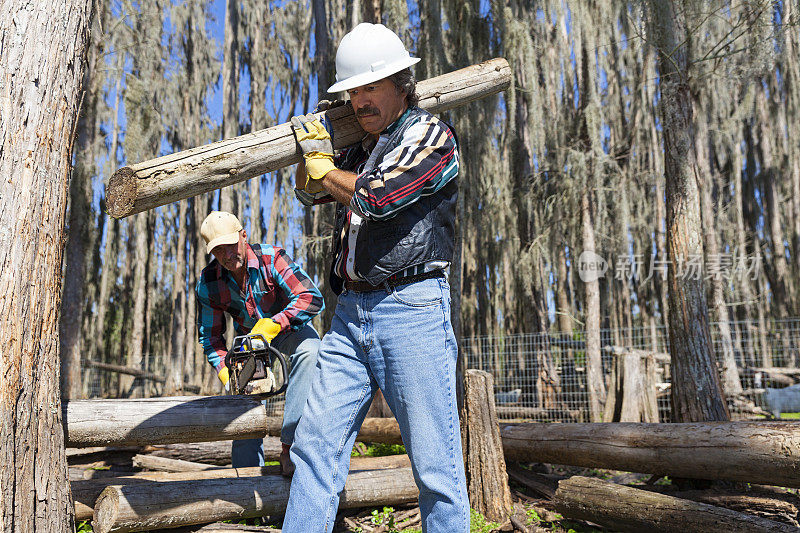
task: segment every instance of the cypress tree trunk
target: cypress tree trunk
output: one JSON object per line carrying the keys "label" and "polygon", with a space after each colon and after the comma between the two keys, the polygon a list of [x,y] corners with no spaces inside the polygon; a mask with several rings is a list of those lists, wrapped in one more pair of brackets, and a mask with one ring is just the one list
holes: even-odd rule
{"label": "cypress tree trunk", "polygon": [[[585,312],[587,388],[589,397],[590,417],[590,422],[601,422],[606,398],[606,390],[603,376],[601,352],[600,321],[599,281],[595,279],[585,282]],[[588,191],[584,191],[581,196],[581,213],[583,248],[584,252],[595,253],[594,229]]]}
{"label": "cypress tree trunk", "polygon": [[[111,283],[116,273],[118,241],[117,237],[120,233],[120,222],[105,214],[107,219],[104,228],[104,237],[105,247],[103,255],[100,285],[98,293],[97,312],[92,329],[94,342],[89,345],[89,358],[93,360],[97,357],[99,352],[105,345],[106,315],[111,292]],[[111,141],[111,147],[109,151],[109,166],[114,169],[117,165],[117,155],[119,132],[119,107],[121,95],[120,89],[122,76],[118,75],[116,80],[112,124],[110,135]],[[125,54],[119,54],[117,60],[117,72],[121,73]],[[110,362],[109,353],[102,353],[103,361]]]}
{"label": "cypress tree trunk", "polygon": [[[737,281],[740,292],[741,310],[739,317],[743,322],[743,330],[746,340],[744,347],[746,364],[757,367],[760,363],[756,357],[756,340],[759,334],[753,324],[753,317],[752,308],[755,298],[751,280],[746,276],[741,276]],[[741,151],[738,146],[732,146],[731,150],[733,154],[733,166],[731,180],[734,185],[734,227],[737,240],[736,245],[737,255],[745,255],[748,249],[747,244],[747,235],[745,227],[743,211],[743,192],[744,180]]]}
{"label": "cypress tree trunk", "polygon": [[186,303],[186,227],[188,200],[181,200],[178,206],[178,219],[177,223],[178,237],[176,249],[175,268],[175,275],[172,289],[171,300],[173,305],[171,319],[170,351],[166,354],[167,360],[165,365],[167,370],[167,392],[183,389],[185,357],[185,340],[186,329],[185,325]]}
{"label": "cypress tree trunk", "polygon": [[68,483],[59,391],[59,349],[58,332],[64,228],[74,127],[78,114],[92,2],[76,0],[58,0],[41,4],[24,0],[7,0],[0,11],[0,88],[5,104],[0,134],[0,261],[0,334],[5,349],[0,389],[0,529],[6,532],[61,532],[73,529],[72,506]]}
{"label": "cypress tree trunk", "polygon": [[[142,368],[145,333],[147,317],[147,276],[149,251],[148,240],[149,227],[148,222],[149,212],[135,214],[135,226],[133,265],[134,270],[133,279],[133,307],[130,325],[130,337],[126,365],[133,368]],[[127,396],[138,396],[141,391],[141,387],[133,388],[135,378],[132,376],[122,375],[120,387]]]}
{"label": "cypress tree trunk", "polygon": [[688,40],[692,37],[686,33],[685,5],[679,10],[671,3],[664,0],[650,0],[650,24],[658,54],[661,95],[659,106],[663,124],[667,215],[667,247],[670,264],[668,272],[669,304],[669,333],[671,349],[672,401],[672,421],[680,422],[730,420],[730,415],[724,397],[713,355],[708,323],[708,312],[702,275],[697,279],[690,275],[684,276],[676,268],[694,259],[702,262],[703,250],[697,177],[698,173],[694,142],[692,101],[688,83]]}
{"label": "cypress tree trunk", "polygon": [[[226,0],[226,10],[224,32],[224,50],[222,80],[223,124],[223,138],[231,138],[239,135],[239,100],[238,96],[239,86],[239,41],[238,37],[239,21],[239,10],[237,0]],[[220,190],[220,210],[234,213],[234,207],[235,186],[230,186]]]}
{"label": "cypress tree trunk", "polygon": [[[789,314],[789,296],[787,290],[788,265],[785,256],[784,238],[781,220],[780,197],[780,191],[777,181],[777,177],[779,170],[774,161],[772,135],[771,128],[775,127],[775,121],[763,90],[758,90],[756,98],[757,119],[760,129],[758,146],[759,150],[762,185],[766,202],[763,213],[768,232],[771,254],[770,267],[766,269],[773,298],[773,307],[776,318],[787,318]],[[770,93],[775,89],[774,85],[770,84]]]}
{"label": "cypress tree trunk", "polygon": [[[705,262],[707,268],[715,261],[719,264],[719,251],[717,222],[713,205],[711,190],[713,182],[708,156],[707,141],[707,125],[702,116],[697,122],[698,132],[695,145],[696,149],[699,173],[697,179],[700,190],[701,216],[704,228]],[[735,357],[728,310],[724,299],[724,275],[721,271],[717,273],[709,271],[703,273],[704,277],[710,276],[712,305],[717,318],[720,336],[719,340],[722,351],[722,383],[724,392],[728,395],[737,395],[742,393],[742,389]]]}

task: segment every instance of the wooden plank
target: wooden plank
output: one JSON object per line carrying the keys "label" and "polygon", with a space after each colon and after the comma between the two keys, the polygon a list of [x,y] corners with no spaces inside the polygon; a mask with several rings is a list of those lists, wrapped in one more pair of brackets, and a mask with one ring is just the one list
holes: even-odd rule
{"label": "wooden plank", "polygon": [[[113,174],[108,183],[106,196],[108,211],[113,217],[120,218],[237,183],[300,162],[303,158],[288,122],[259,131],[120,168]],[[511,78],[511,70],[506,59],[498,58],[420,82],[416,85],[420,100],[419,106],[433,113],[439,113],[497,93],[508,88]],[[356,120],[351,106],[347,105],[325,112],[332,124],[334,148],[340,148],[355,143],[366,135]]]}

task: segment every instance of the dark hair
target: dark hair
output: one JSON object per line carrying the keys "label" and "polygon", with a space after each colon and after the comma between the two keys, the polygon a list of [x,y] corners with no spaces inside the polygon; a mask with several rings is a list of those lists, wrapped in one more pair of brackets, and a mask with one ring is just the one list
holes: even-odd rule
{"label": "dark hair", "polygon": [[389,76],[389,78],[394,84],[398,90],[404,92],[406,96],[406,101],[409,107],[413,107],[417,105],[419,101],[419,97],[416,91],[416,80],[409,67]]}

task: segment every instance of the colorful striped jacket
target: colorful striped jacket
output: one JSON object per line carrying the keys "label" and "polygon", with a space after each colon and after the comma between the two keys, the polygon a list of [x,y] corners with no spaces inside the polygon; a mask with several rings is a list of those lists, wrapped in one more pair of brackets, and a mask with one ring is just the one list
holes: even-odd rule
{"label": "colorful striped jacket", "polygon": [[229,272],[215,258],[202,272],[196,288],[198,307],[197,321],[199,341],[208,360],[218,372],[222,369],[228,348],[224,335],[226,327],[225,312],[233,318],[236,335],[246,335],[259,319],[268,317],[280,324],[283,331],[300,329],[324,309],[324,301],[320,291],[304,270],[294,263],[282,248],[263,244],[259,245],[248,245],[246,287],[242,290]]}
{"label": "colorful striped jacket", "polygon": [[[381,134],[378,144],[370,150],[361,142],[339,151],[334,162],[337,167],[354,172],[358,175],[355,186],[355,193],[347,210],[339,214],[340,222],[344,217],[344,223],[337,223],[336,250],[333,272],[341,279],[366,279],[375,280],[386,276],[362,271],[371,260],[363,257],[367,250],[354,250],[356,241],[363,241],[364,226],[370,225],[375,228],[383,222],[393,224],[396,233],[416,224],[416,219],[429,209],[437,209],[440,202],[449,203],[455,196],[455,180],[460,165],[457,144],[451,129],[437,118],[417,108],[410,108]],[[442,253],[440,257],[424,257],[424,264],[419,264],[409,257],[409,262],[401,266],[404,272],[414,272],[447,265],[450,260],[449,253]],[[295,190],[297,197],[303,204],[310,205],[334,201],[326,192],[315,195]],[[437,220],[446,226],[453,225],[451,209],[445,207]],[[364,219],[357,229],[352,223],[354,215]],[[352,265],[359,263],[357,256],[362,256],[362,268],[355,272]],[[421,212],[408,216],[397,216],[409,210]],[[368,160],[371,155],[378,156],[372,165]],[[394,143],[384,149],[380,143]],[[391,141],[397,134],[401,136],[399,140]],[[396,271],[386,274],[400,274]]]}

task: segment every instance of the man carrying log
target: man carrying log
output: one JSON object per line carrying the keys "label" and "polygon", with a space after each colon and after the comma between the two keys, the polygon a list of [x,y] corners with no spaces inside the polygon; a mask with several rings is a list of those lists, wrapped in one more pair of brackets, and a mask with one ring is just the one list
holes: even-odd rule
{"label": "man carrying log", "polygon": [[469,531],[469,509],[462,457],[455,380],[457,349],[450,319],[450,297],[446,271],[453,257],[458,158],[456,139],[446,124],[416,106],[415,80],[409,68],[415,62],[397,36],[383,25],[360,24],[342,39],[336,55],[337,82],[328,92],[347,90],[358,121],[368,135],[334,157],[330,135],[323,123],[312,115],[293,117],[292,125],[305,159],[296,172],[296,195],[306,205],[331,201],[339,202],[334,236],[335,254],[330,274],[331,285],[339,297],[331,327],[321,343],[317,372],[290,452],[295,468],[283,532],[331,531],[348,470],[351,450],[375,392],[380,389],[398,421],[417,484],[424,531],[459,532]]}
{"label": "man carrying log", "polygon": [[[211,365],[215,368],[222,383],[228,388],[229,376],[224,360],[228,350],[224,336],[226,325],[225,312],[232,317],[237,335],[260,334],[275,348],[288,356],[289,369],[281,437],[283,449],[279,459],[282,475],[291,476],[294,470],[289,453],[297,424],[307,399],[308,391],[316,370],[319,336],[308,322],[325,308],[322,295],[308,275],[279,247],[264,244],[254,245],[247,244],[247,235],[238,219],[229,212],[214,211],[201,224],[201,233],[209,253],[216,257],[202,272],[196,288],[199,311],[197,320],[199,341]],[[261,438],[233,441],[232,464],[234,468],[260,466],[265,464]]]}

